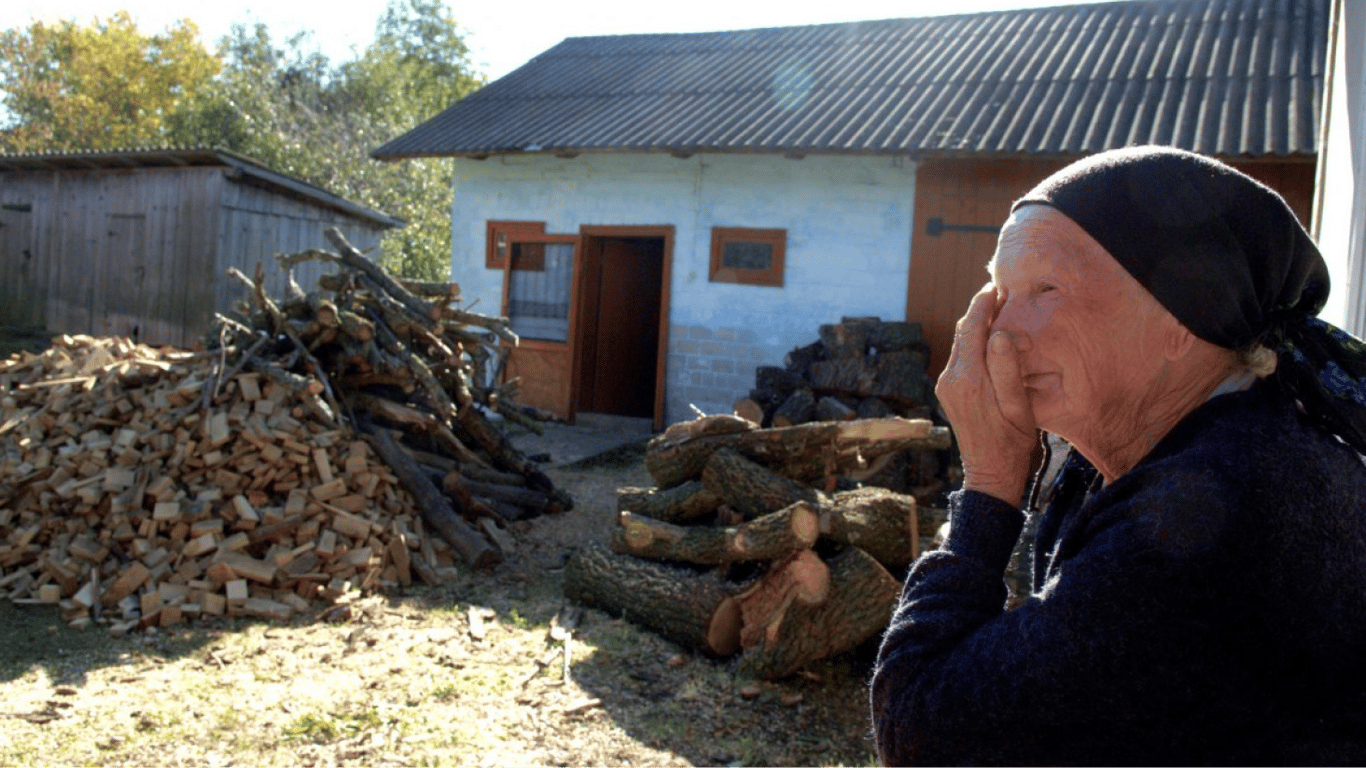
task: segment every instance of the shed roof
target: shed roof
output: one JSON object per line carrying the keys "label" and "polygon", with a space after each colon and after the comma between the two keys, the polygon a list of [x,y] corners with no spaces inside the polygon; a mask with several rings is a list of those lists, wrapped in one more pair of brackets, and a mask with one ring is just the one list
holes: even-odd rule
{"label": "shed roof", "polygon": [[1075,155],[1134,144],[1159,143],[1222,156],[1314,155],[1330,0],[1131,0],[1116,2],[935,17],[689,34],[653,34],[570,38],[371,153],[384,160],[428,156],[474,156],[528,152],[732,152],[803,154],[1010,155]]}
{"label": "shed roof", "polygon": [[158,167],[220,166],[232,169],[234,173],[288,194],[388,228],[402,227],[407,222],[353,202],[318,187],[272,170],[250,158],[221,148],[139,148],[132,149],[15,155],[0,153],[0,171],[82,170]]}

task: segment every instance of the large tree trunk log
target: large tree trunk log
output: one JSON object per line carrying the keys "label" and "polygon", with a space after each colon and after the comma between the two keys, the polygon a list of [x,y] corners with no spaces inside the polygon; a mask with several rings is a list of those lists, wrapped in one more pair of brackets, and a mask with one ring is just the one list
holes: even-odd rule
{"label": "large tree trunk log", "polygon": [[498,471],[481,466],[469,465],[459,465],[462,476],[484,483],[521,487],[527,484],[525,477],[519,474]]}
{"label": "large tree trunk log", "polygon": [[756,425],[762,425],[765,418],[765,409],[764,405],[754,398],[743,398],[735,403],[733,409],[733,414],[736,416],[751,422]]}
{"label": "large tree trunk log", "polygon": [[886,321],[869,328],[868,344],[880,354],[908,350],[914,350],[928,355],[928,346],[925,341],[921,324],[916,322],[900,321]]}
{"label": "large tree trunk log", "polygon": [[824,396],[817,401],[814,412],[814,419],[822,421],[847,421],[855,419],[857,415],[854,409],[849,407],[833,396]]}
{"label": "large tree trunk log", "polygon": [[629,512],[669,523],[680,523],[698,519],[714,512],[723,501],[720,497],[704,487],[700,481],[693,480],[668,489],[622,487],[617,489],[617,508],[619,512]]}
{"label": "large tree trunk log", "polygon": [[413,495],[424,521],[437,531],[467,564],[476,569],[488,569],[501,562],[502,557],[498,550],[459,516],[448,499],[435,486],[420,467],[403,451],[395,440],[384,429],[366,429],[371,443],[405,488]]}
{"label": "large tree trunk log", "polygon": [[772,564],[766,574],[752,586],[735,597],[740,606],[742,625],[740,640],[741,647],[746,649],[761,644],[770,633],[775,636],[792,604],[808,606],[818,605],[829,598],[831,584],[830,569],[813,551],[802,550]]}
{"label": "large tree trunk log", "polygon": [[834,540],[860,547],[888,569],[899,569],[914,561],[919,555],[918,530],[918,514],[915,497],[871,487],[834,494],[828,502],[812,509],[819,514],[821,534]]}
{"label": "large tree trunk log", "polygon": [[740,610],[732,595],[738,589],[724,581],[715,570],[700,573],[692,569],[658,563],[615,553],[599,543],[591,543],[576,550],[565,565],[564,592],[567,599],[584,605],[597,607],[642,625],[675,642],[717,656],[726,656],[739,649]]}
{"label": "large tree trunk log", "polygon": [[856,416],[860,419],[869,419],[890,417],[896,415],[896,411],[882,399],[874,397],[868,397],[860,400],[856,410]]}
{"label": "large tree trunk log", "polygon": [[755,430],[756,424],[735,415],[717,414],[702,417],[689,421],[676,423],[666,428],[664,432],[651,441],[657,440],[664,444],[685,441],[703,437],[737,434]]}
{"label": "large tree trunk log", "polygon": [[785,357],[785,366],[787,371],[793,374],[803,381],[809,380],[810,365],[825,358],[825,350],[823,342],[817,341],[808,345],[790,350]]}
{"label": "large tree trunk log", "polygon": [[777,427],[786,427],[806,423],[812,420],[815,413],[816,397],[812,390],[807,388],[803,388],[796,391],[782,402],[774,412],[772,418],[772,426]]}
{"label": "large tree trunk log", "polygon": [[755,373],[755,388],[765,393],[767,397],[772,398],[780,402],[796,390],[807,386],[804,379],[800,376],[784,368],[772,366],[757,366]]}
{"label": "large tree trunk log", "polygon": [[866,354],[871,329],[881,321],[877,318],[855,319],[850,318],[841,323],[822,325],[818,327],[818,335],[824,348],[826,360],[854,358],[862,359]]}
{"label": "large tree trunk log", "polygon": [[756,429],[729,434],[692,437],[685,434],[670,440],[668,432],[651,440],[646,447],[645,467],[660,488],[669,488],[700,476],[712,453],[720,447],[729,447],[787,477],[802,480],[815,480],[828,473],[837,474],[866,465],[865,460],[898,450],[943,450],[950,446],[950,436],[947,427],[934,427],[928,420],[887,418],[839,422],[819,422],[784,428]]}
{"label": "large tree trunk log", "polygon": [[818,502],[821,496],[815,489],[785,477],[749,460],[731,448],[721,448],[712,453],[702,473],[702,482],[704,486],[747,518],[752,519],[777,511],[799,501]]}
{"label": "large tree trunk log", "polygon": [[775,559],[813,546],[820,533],[819,515],[811,507],[797,504],[746,523],[729,527],[707,526],[679,526],[623,512],[619,516],[619,525],[614,528],[610,546],[616,552],[655,559],[681,561],[705,565]]}
{"label": "large tree trunk log", "polygon": [[869,462],[900,451],[921,450],[943,450],[950,447],[951,441],[949,428],[933,426],[927,419],[910,419],[891,417],[880,419],[867,419],[844,422],[825,422],[836,427],[837,431],[833,449],[796,455],[779,463],[769,463],[770,467],[786,476],[806,482],[822,480],[829,484],[837,476],[848,476],[856,478],[869,467]]}
{"label": "large tree trunk log", "polygon": [[811,364],[809,377],[812,387],[821,394],[835,393],[862,397],[873,396],[884,398],[905,406],[919,405],[925,402],[927,379],[925,372],[925,355],[916,351],[888,352],[869,359],[847,358],[815,362]]}
{"label": "large tree trunk log", "polygon": [[774,629],[765,631],[759,644],[747,649],[737,666],[737,676],[744,678],[777,679],[792,674],[811,662],[851,650],[886,627],[894,607],[900,586],[875,559],[856,547],[850,547],[827,562],[830,572],[830,596],[819,605],[804,605],[794,600]]}

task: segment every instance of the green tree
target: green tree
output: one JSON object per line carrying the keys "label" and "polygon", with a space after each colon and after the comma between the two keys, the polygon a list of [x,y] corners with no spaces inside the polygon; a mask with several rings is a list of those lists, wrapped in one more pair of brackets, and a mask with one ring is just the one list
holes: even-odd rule
{"label": "green tree", "polygon": [[[365,153],[431,117],[485,84],[485,78],[473,68],[461,31],[448,7],[440,0],[392,0],[376,26],[376,39],[359,60],[342,65],[339,86],[347,94],[346,101],[382,118],[376,123]],[[390,267],[405,275],[448,278],[450,269],[450,217],[453,189],[453,161],[434,157],[383,164],[385,172],[401,180],[390,210],[410,223],[392,235],[384,242]]]}
{"label": "green tree", "polygon": [[375,41],[356,59],[334,67],[327,58],[309,48],[307,35],[294,35],[278,46],[263,24],[249,30],[239,25],[219,46],[225,61],[224,73],[173,118],[171,133],[179,143],[220,145],[258,159],[269,166],[408,221],[408,225],[385,236],[383,246],[385,267],[405,276],[440,280],[449,277],[452,162],[444,159],[428,159],[389,164],[373,161],[369,151],[480,87],[485,79],[474,70],[461,32],[448,8],[439,0],[393,0],[377,23]]}
{"label": "green tree", "polygon": [[125,10],[84,27],[67,20],[51,26],[38,21],[26,28],[0,31],[0,102],[9,113],[12,125],[0,126],[0,151],[13,153],[120,148],[165,143],[168,120],[194,91],[207,85],[220,70],[220,59],[200,44],[197,27],[189,19],[176,22],[161,34],[143,35]]}

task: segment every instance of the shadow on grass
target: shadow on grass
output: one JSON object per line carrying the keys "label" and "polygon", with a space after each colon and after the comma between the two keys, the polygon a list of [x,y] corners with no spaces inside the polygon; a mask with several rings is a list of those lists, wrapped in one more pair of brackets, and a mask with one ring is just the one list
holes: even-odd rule
{"label": "shadow on grass", "polygon": [[685,652],[643,628],[589,609],[579,633],[579,642],[591,649],[572,665],[572,674],[576,683],[599,700],[602,711],[623,731],[646,746],[678,755],[696,765],[873,765],[875,758],[869,732],[866,682],[877,644],[810,665],[804,674],[774,682],[747,683],[734,677],[735,659],[714,659]]}
{"label": "shadow on grass", "polygon": [[124,637],[113,637],[102,627],[97,625],[84,629],[71,629],[61,620],[57,606],[41,605],[16,606],[7,601],[0,601],[0,683],[19,679],[36,669],[42,669],[53,684],[77,687],[84,685],[90,672],[104,667],[125,664],[131,659],[154,657],[170,660],[196,654],[227,632],[234,632],[260,621],[252,619],[214,619],[192,625],[181,625],[154,635],[131,633]]}

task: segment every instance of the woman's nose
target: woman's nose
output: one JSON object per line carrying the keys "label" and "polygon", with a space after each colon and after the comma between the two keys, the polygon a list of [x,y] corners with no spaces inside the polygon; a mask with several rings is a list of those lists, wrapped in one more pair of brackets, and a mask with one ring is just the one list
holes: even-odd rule
{"label": "woman's nose", "polygon": [[1003,332],[1007,333],[1018,350],[1023,351],[1031,347],[1029,309],[1027,302],[1019,301],[1012,297],[1002,305],[992,326],[992,333]]}

